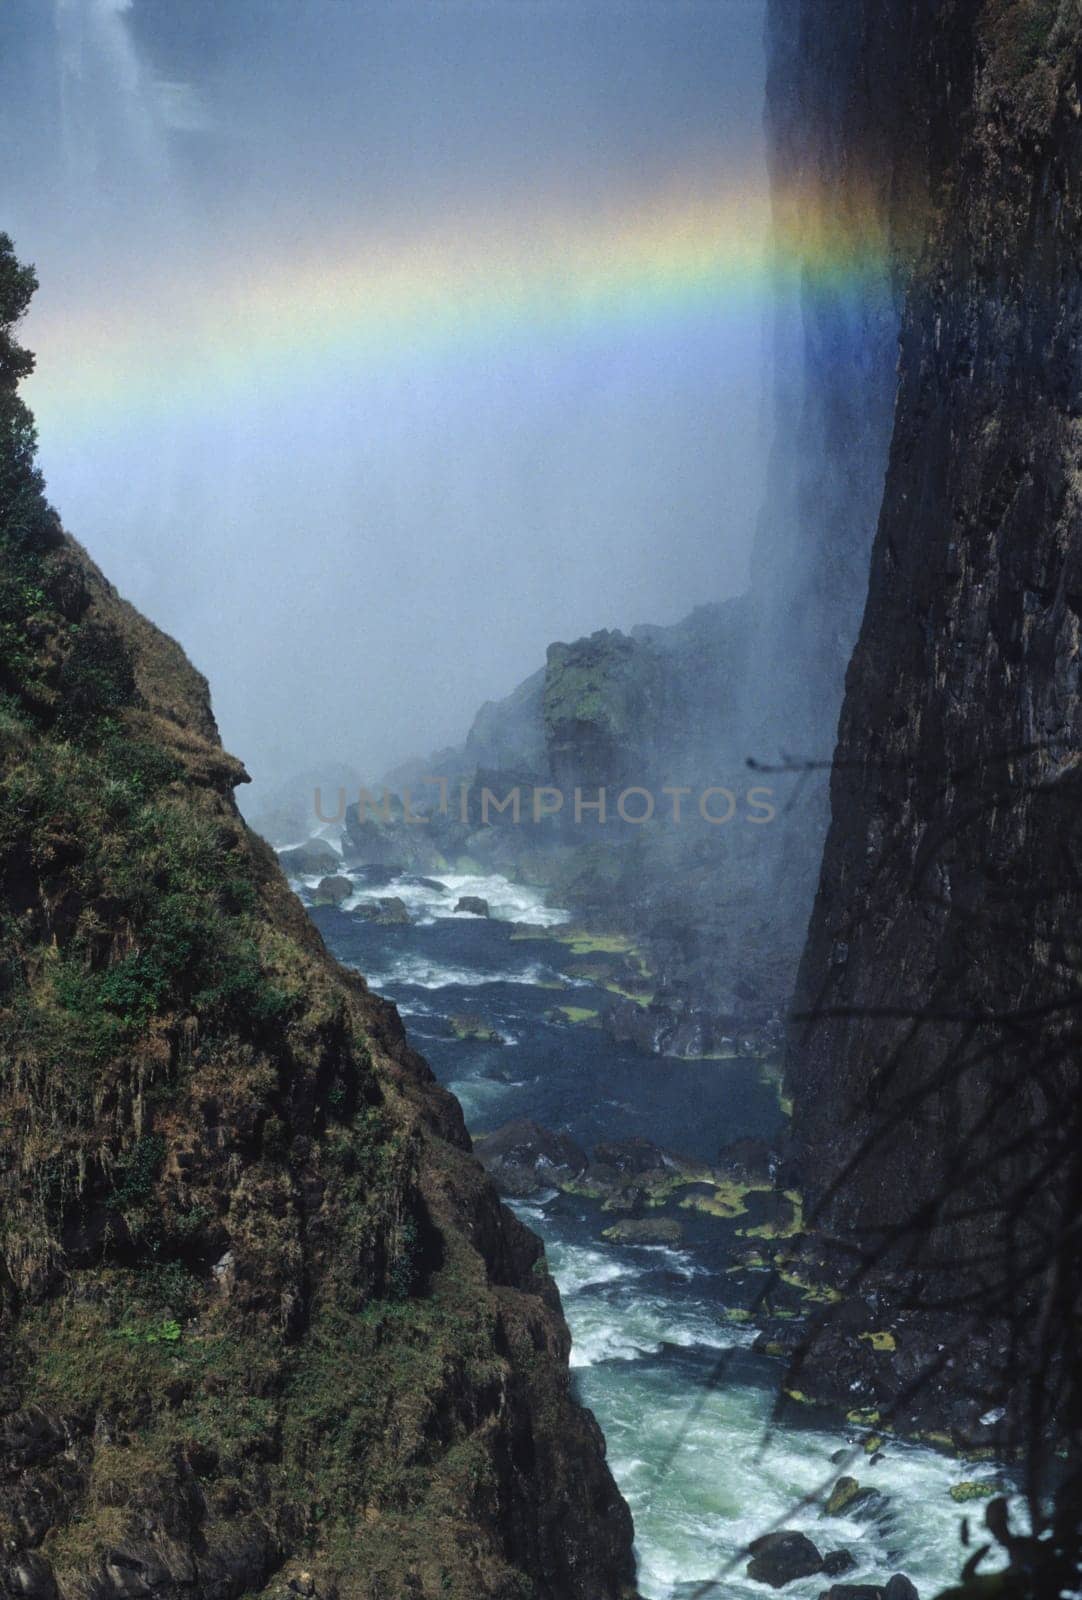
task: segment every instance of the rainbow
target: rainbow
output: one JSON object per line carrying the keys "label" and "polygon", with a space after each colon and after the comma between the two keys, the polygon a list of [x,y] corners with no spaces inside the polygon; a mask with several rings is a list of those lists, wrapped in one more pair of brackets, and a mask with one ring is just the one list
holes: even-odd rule
{"label": "rainbow", "polygon": [[132,283],[118,304],[66,313],[51,309],[46,279],[26,339],[40,359],[27,396],[49,438],[84,439],[127,419],[153,419],[186,410],[201,414],[236,405],[247,393],[265,398],[326,382],[328,375],[358,379],[423,363],[491,361],[559,343],[650,335],[659,329],[694,328],[705,318],[744,317],[796,279],[857,286],[882,274],[882,242],[869,204],[843,229],[823,215],[823,206],[770,192],[764,180],[709,193],[674,189],[592,214],[542,205],[516,216],[474,216],[416,233],[378,236],[364,228],[262,254],[257,241],[243,260],[209,254],[194,267]]}

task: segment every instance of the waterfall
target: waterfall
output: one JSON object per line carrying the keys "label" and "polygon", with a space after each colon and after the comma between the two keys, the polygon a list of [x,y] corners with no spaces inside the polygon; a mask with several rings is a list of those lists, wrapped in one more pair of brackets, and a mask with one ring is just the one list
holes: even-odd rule
{"label": "waterfall", "polygon": [[148,184],[164,191],[170,168],[156,83],[137,51],[128,23],[132,0],[55,0],[60,89],[62,157],[70,185],[86,200],[125,208],[144,200]]}

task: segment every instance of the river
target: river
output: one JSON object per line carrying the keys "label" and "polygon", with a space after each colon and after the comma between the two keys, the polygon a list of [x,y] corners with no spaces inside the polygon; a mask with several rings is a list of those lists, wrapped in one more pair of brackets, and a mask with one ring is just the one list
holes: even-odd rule
{"label": "river", "polygon": [[[752,1351],[755,1329],[738,1320],[748,1301],[746,1275],[734,1275],[713,1220],[688,1213],[685,1248],[613,1245],[600,1236],[606,1222],[597,1202],[553,1191],[514,1207],[543,1240],[573,1336],[572,1364],[578,1395],[595,1413],[605,1433],[612,1469],[635,1518],[640,1589],[647,1600],[677,1600],[709,1586],[717,1600],[771,1593],[746,1577],[740,1553],[751,1538],[775,1525],[803,1529],[822,1551],[847,1549],[857,1560],[842,1582],[883,1584],[892,1573],[904,1571],[928,1600],[959,1571],[961,1507],[949,1497],[952,1484],[993,1474],[924,1447],[890,1440],[874,1465],[857,1450],[855,1461],[831,1460],[858,1441],[842,1419],[790,1402],[777,1414],[780,1362]],[[776,1134],[781,1114],[775,1089],[751,1060],[685,1062],[647,1057],[554,1010],[561,1003],[589,1012],[606,998],[588,984],[560,976],[558,935],[567,915],[545,905],[539,893],[497,877],[443,876],[441,889],[405,880],[365,889],[362,874],[344,908],[313,907],[312,914],[333,953],[397,1005],[413,1042],[460,1102],[472,1133],[484,1133],[515,1117],[530,1117],[591,1149],[597,1141],[640,1135],[686,1156],[709,1161],[735,1137]],[[822,1518],[816,1506],[792,1509],[805,1496],[844,1471],[890,1497],[886,1513],[874,1519]],[[362,900],[401,897],[413,920],[389,927],[353,914]],[[449,1018],[466,1013],[483,1020],[500,1043],[457,1037]],[[786,1585],[785,1596],[813,1600],[830,1582],[820,1575]],[[490,902],[490,919],[452,911],[460,895],[478,895]],[[295,884],[304,896],[316,879]]]}

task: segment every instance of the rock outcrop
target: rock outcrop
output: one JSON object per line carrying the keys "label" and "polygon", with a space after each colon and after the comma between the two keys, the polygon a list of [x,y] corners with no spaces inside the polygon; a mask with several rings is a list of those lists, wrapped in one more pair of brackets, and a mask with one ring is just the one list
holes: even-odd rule
{"label": "rock outcrop", "polygon": [[[791,1041],[787,1077],[794,1104],[794,1164],[818,1229],[862,1248],[861,1294],[874,1297],[877,1320],[904,1310],[910,1329],[875,1379],[906,1422],[928,1392],[977,1443],[1011,1429],[1024,1375],[1049,1377],[1028,1391],[1038,1433],[1078,1426],[1058,1384],[1078,1303],[1077,1249],[1059,1250],[1078,1197],[1078,910],[1082,482],[1079,478],[1082,188],[1082,16],[1077,5],[988,1],[932,7],[899,0],[844,7],[856,28],[853,70],[841,81],[829,62],[797,58],[824,26],[820,0],[795,7],[774,6],[774,33],[787,41],[775,71],[811,95],[811,114],[836,125],[872,81],[885,92],[863,121],[899,172],[928,192],[927,217],[906,300],[889,462],[861,633],[850,667],[831,784],[831,825],[800,983],[801,1025]],[[846,1357],[832,1332],[807,1359],[800,1386],[829,1393],[853,1386]],[[844,474],[851,442],[840,434],[827,451],[826,470]]]}
{"label": "rock outcrop", "polygon": [[121,600],[47,507],[33,462],[33,426],[15,391],[31,364],[11,335],[34,281],[0,238],[0,1121],[0,1591],[2,1596],[226,1600],[266,1588],[321,1597],[617,1597],[633,1585],[629,1515],[607,1470],[599,1428],[569,1396],[568,1332],[537,1240],[504,1209],[473,1155],[458,1107],[408,1045],[396,1012],[330,959],[268,849],[241,821],[231,793],[245,772],[219,745],[206,684],[176,646]]}

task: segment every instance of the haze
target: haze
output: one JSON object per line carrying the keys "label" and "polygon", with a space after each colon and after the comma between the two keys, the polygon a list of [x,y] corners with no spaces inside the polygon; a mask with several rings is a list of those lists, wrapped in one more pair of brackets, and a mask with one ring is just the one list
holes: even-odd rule
{"label": "haze", "polygon": [[0,14],[5,141],[3,225],[42,283],[25,336],[40,363],[30,387],[50,494],[67,524],[125,594],[179,640],[210,679],[222,734],[261,785],[332,759],[369,774],[461,737],[480,702],[504,694],[541,663],[547,643],[604,627],[667,621],[743,587],[764,469],[765,304],[750,265],[723,293],[705,294],[692,233],[726,194],[722,228],[741,260],[754,261],[764,227],[761,2],[366,4],[330,0],[8,0]]}

